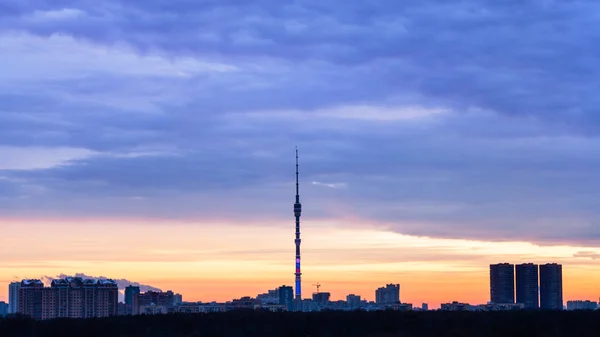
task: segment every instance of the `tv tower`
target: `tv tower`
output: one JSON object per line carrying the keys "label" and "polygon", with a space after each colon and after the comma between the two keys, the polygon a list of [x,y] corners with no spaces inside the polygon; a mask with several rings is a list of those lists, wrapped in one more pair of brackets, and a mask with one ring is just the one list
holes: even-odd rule
{"label": "tv tower", "polygon": [[298,167],[298,150],[296,146],[296,194],[294,206],[295,223],[296,229],[295,236],[296,258],[295,286],[295,301],[301,301],[301,265],[300,246],[301,242],[300,235],[300,228],[301,206],[299,194],[299,182],[298,178],[299,174]]}

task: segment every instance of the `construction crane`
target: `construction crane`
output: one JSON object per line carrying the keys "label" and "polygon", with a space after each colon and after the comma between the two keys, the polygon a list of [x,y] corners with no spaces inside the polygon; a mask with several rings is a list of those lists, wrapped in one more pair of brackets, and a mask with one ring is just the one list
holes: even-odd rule
{"label": "construction crane", "polygon": [[313,286],[316,286],[317,290],[317,295],[319,292],[319,290],[321,286],[318,282],[317,284],[313,284]]}

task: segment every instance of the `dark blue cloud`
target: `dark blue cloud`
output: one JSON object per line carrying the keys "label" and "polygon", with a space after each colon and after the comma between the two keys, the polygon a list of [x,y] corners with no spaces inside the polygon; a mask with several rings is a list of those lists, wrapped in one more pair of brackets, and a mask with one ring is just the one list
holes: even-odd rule
{"label": "dark blue cloud", "polygon": [[[19,29],[43,35],[62,33],[107,44],[122,42],[130,43],[146,53],[157,49],[172,56],[185,55],[209,55],[235,59],[271,57],[292,62],[318,61],[347,65],[346,72],[357,73],[353,67],[366,66],[372,71],[372,76],[357,76],[349,81],[377,89],[355,93],[365,100],[381,99],[375,92],[392,95],[400,91],[416,91],[448,104],[480,107],[508,114],[531,114],[541,117],[565,119],[586,126],[598,103],[588,82],[597,83],[594,40],[599,32],[592,24],[599,5],[593,1],[531,1],[526,3],[487,1],[452,3],[440,1],[379,1],[367,3],[340,1],[303,1],[292,4],[269,1],[248,3],[236,1],[214,2],[147,1],[142,3],[107,1],[100,5],[80,1],[34,2],[27,11],[4,22],[5,27]],[[341,99],[351,96],[348,92]]]}
{"label": "dark blue cloud", "polygon": [[[596,89],[599,83],[596,41],[600,31],[594,21],[600,5],[593,1],[460,1],[300,1],[290,4],[278,1],[101,1],[64,1],[4,1],[0,6],[0,156],[3,146],[22,149],[21,157],[0,159],[4,201],[0,214],[42,214],[195,217],[210,215],[235,218],[289,216],[289,193],[293,183],[293,145],[301,146],[306,216],[339,218],[348,215],[378,220],[405,234],[579,242],[600,237],[594,225],[600,220],[597,203],[600,180],[597,176],[600,122]],[[49,159],[57,147],[66,148],[61,166]],[[48,158],[31,157],[30,147],[47,147]],[[79,151],[68,157],[69,149],[88,149],[90,154]]]}

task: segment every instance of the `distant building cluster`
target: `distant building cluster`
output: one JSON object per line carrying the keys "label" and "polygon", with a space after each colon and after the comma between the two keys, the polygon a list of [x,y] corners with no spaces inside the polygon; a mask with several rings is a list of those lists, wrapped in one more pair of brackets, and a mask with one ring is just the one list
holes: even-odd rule
{"label": "distant building cluster", "polygon": [[[127,286],[124,291],[124,303],[118,303],[119,289],[113,280],[94,280],[71,277],[52,281],[50,287],[45,287],[40,280],[24,280],[20,282],[14,282],[9,285],[9,303],[0,302],[0,318],[9,314],[20,314],[29,316],[35,319],[108,317],[118,315],[151,315],[173,313],[196,313],[221,312],[239,309],[253,309],[278,311],[364,310],[368,311],[387,310],[407,311],[411,310],[428,311],[430,306],[424,302],[420,308],[413,308],[412,304],[400,302],[400,284],[388,284],[375,290],[375,302],[369,302],[354,294],[349,294],[344,301],[331,301],[331,293],[318,291],[321,284],[317,284],[317,292],[312,294],[312,299],[303,299],[301,289],[300,219],[302,210],[299,192],[298,150],[296,148],[296,191],[294,207],[295,227],[295,288],[285,285],[258,295],[254,298],[244,297],[223,303],[183,302],[183,296],[169,291],[149,291],[142,293],[139,286]],[[457,302],[445,303],[440,306],[442,311],[489,311],[535,309],[563,310],[562,266],[555,263],[540,265],[529,263],[515,265],[507,263],[490,265],[490,303],[478,305]],[[599,303],[588,301],[567,301],[567,310],[596,310]]]}
{"label": "distant building cluster", "polygon": [[140,293],[139,287],[130,286],[125,289],[125,303],[121,307],[119,314],[126,315],[136,315],[140,314],[149,315],[181,312],[186,313],[197,313],[222,312],[240,309],[247,309],[275,311],[303,311],[307,312],[327,310],[411,310],[413,305],[399,303],[399,285],[388,285],[377,290],[376,294],[388,292],[376,302],[369,302],[362,300],[360,296],[352,294],[348,295],[346,301],[331,301],[329,292],[319,292],[312,294],[312,299],[296,300],[293,287],[285,285],[255,296],[256,298],[244,297],[223,303],[182,302],[181,295],[174,294],[170,291],[166,292],[152,292]]}
{"label": "distant building cluster", "polygon": [[476,305],[472,305],[467,303],[461,303],[454,301],[456,302],[442,304],[440,310],[443,311],[505,311],[520,310],[524,309],[523,304],[518,303],[514,303],[496,304],[492,303]]}
{"label": "distant building cluster", "polygon": [[[104,317],[120,315],[152,315],[174,313],[200,313],[221,312],[242,309],[277,311],[303,311],[307,312],[329,310],[365,310],[369,311],[384,310],[413,310],[412,304],[400,303],[400,285],[390,284],[375,290],[376,302],[370,302],[362,299],[359,295],[351,294],[346,297],[346,301],[331,301],[329,292],[317,292],[312,294],[312,299],[296,300],[293,287],[285,285],[258,295],[254,298],[244,297],[223,303],[183,302],[182,295],[167,291],[153,291],[141,292],[138,286],[129,286],[124,289],[124,303],[118,303],[118,286],[113,280],[92,280],[77,278],[67,278],[52,281],[50,287],[45,287],[41,280],[24,280],[20,282],[14,282],[9,285],[9,304],[0,302],[0,316],[10,314],[21,314],[40,320],[59,318],[81,318]],[[422,309],[427,310],[428,306],[424,303]],[[3,304],[6,309],[3,313]]]}
{"label": "distant building cluster", "polygon": [[495,305],[520,304],[526,309],[563,310],[562,265],[554,263],[540,265],[529,263],[515,265],[507,263],[496,264],[490,265],[490,303]]}
{"label": "distant building cluster", "polygon": [[37,319],[72,318],[89,318],[113,316],[117,314],[118,306],[118,288],[116,282],[109,280],[90,280],[76,277],[54,280],[49,287],[45,287],[41,280],[33,279],[10,283],[9,288],[9,313],[17,313]]}
{"label": "distant building cluster", "polygon": [[124,315],[153,314],[158,314],[172,312],[177,312],[169,309],[183,304],[182,295],[176,294],[170,290],[165,292],[159,291],[148,291],[142,294],[138,286],[129,286],[125,288],[124,297],[124,304],[121,304],[119,314]]}
{"label": "distant building cluster", "polygon": [[[318,287],[311,299],[297,300],[293,287],[284,285],[253,297],[245,297],[222,303],[184,302],[181,294],[177,294],[172,291],[150,291],[142,292],[139,286],[129,286],[124,289],[124,303],[118,302],[119,290],[115,281],[109,280],[93,280],[76,277],[70,277],[52,281],[49,287],[44,286],[41,280],[33,279],[9,284],[9,303],[0,302],[0,317],[15,314],[25,315],[40,320],[59,318],[92,318],[122,315],[153,315],[173,313],[200,313],[223,312],[242,309],[277,311],[298,311],[309,312],[329,310],[346,311],[360,310],[369,311],[389,310],[406,311],[426,311],[430,309],[427,303],[415,308],[409,303],[402,303],[400,299],[400,284],[387,284],[375,290],[375,301],[365,301],[360,295],[350,294],[346,296],[346,300],[332,301],[330,292],[320,292]],[[474,305],[458,302],[445,303],[441,305],[441,311],[499,311],[535,309],[563,310],[562,283],[562,266],[558,264],[537,265],[530,263],[514,265],[508,263],[490,264],[490,302],[486,304]],[[587,300],[567,301],[566,310],[598,310],[598,303]]]}
{"label": "distant building cluster", "polygon": [[597,310],[598,308],[598,303],[593,301],[587,300],[575,300],[571,301],[567,301],[567,310]]}

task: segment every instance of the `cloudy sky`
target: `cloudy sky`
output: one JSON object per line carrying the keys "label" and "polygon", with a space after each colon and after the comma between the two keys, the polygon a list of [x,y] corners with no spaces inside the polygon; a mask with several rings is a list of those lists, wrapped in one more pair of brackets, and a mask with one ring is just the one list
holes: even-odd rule
{"label": "cloudy sky", "polygon": [[315,282],[338,299],[353,291],[373,300],[375,288],[389,282],[402,284],[401,299],[416,305],[456,300],[484,303],[489,299],[488,264],[498,262],[563,262],[566,299],[596,299],[600,290],[600,173],[600,131],[598,54],[600,3],[590,0],[473,1],[409,0],[350,1],[346,0],[246,1],[5,0],[0,2],[0,235],[0,300],[6,299],[6,283],[22,278],[81,273],[132,280],[183,293],[187,300],[221,300],[258,293],[293,281],[294,146],[299,146],[303,211],[303,250],[304,294],[309,296]]}

